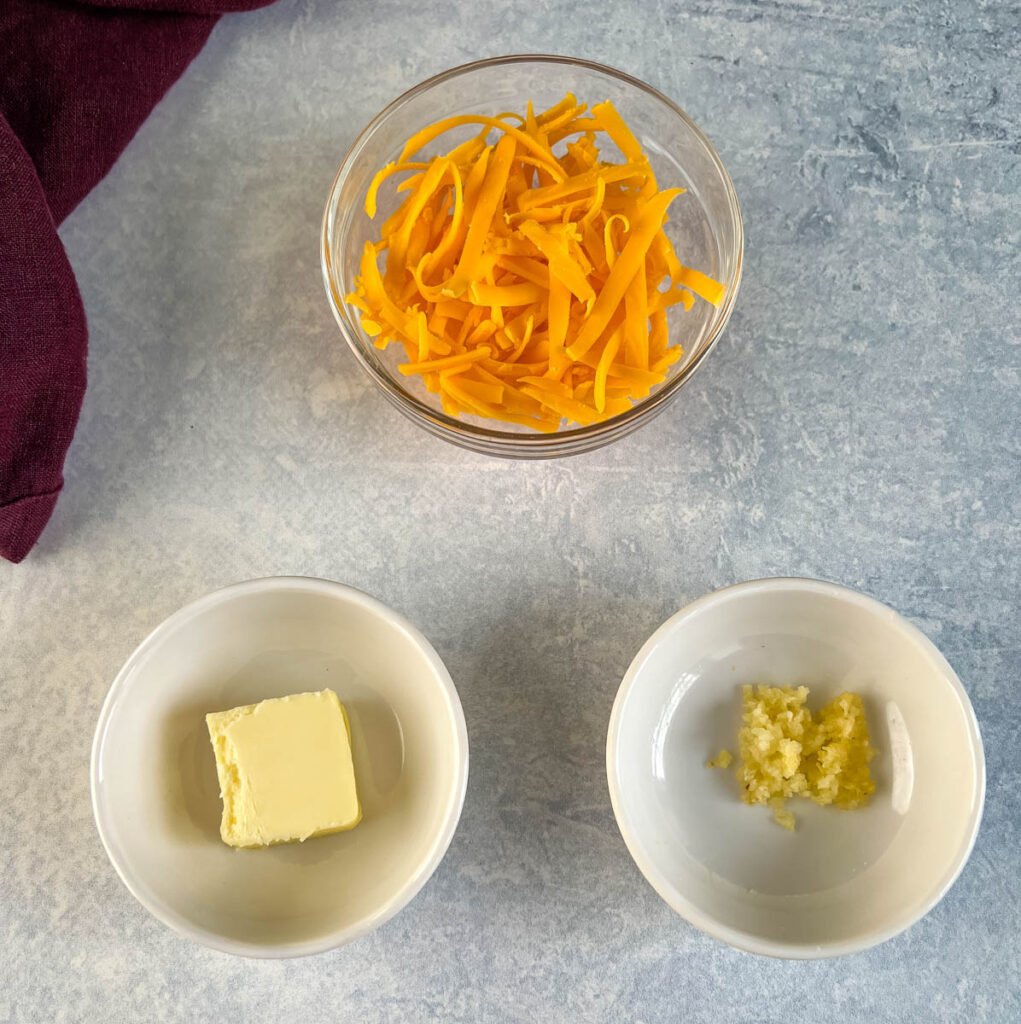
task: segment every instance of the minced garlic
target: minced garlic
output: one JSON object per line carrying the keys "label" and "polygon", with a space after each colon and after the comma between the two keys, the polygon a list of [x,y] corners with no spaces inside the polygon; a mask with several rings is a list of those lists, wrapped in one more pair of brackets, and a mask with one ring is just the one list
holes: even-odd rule
{"label": "minced garlic", "polygon": [[[822,805],[832,804],[845,811],[865,805],[876,788],[868,766],[876,752],[870,744],[863,702],[858,694],[844,692],[814,716],[806,706],[808,687],[743,686],[742,691],[742,724],[738,736],[740,762],[736,771],[744,803],[771,806],[775,822],[792,831],[795,827],[794,815],[784,806],[787,798],[805,796]],[[723,750],[709,765],[722,767]]]}
{"label": "minced garlic", "polygon": [[729,750],[721,749],[715,757],[708,760],[706,763],[706,768],[721,768],[726,769],[733,763],[733,756]]}

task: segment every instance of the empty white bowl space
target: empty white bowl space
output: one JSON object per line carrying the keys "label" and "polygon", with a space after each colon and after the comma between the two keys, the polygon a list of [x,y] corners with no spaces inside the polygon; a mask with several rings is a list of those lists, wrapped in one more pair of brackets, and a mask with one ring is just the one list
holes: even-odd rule
{"label": "empty white bowl space", "polygon": [[[273,578],[242,583],[208,595],[171,616],[142,643],[118,675],[102,709],[93,749],[91,777],[95,818],[110,859],[132,893],[159,919],[190,938],[226,952],[254,956],[295,956],[325,951],[373,930],[408,903],[433,873],[453,837],[464,799],[468,766],[467,734],[460,702],[446,669],[424,637],[402,617],[359,591],[335,583],[303,578]],[[215,763],[203,716],[278,695],[333,688],[349,711],[357,782],[364,820],[353,831],[260,850],[233,850],[222,843],[218,832],[221,810]]]}
{"label": "empty white bowl space", "polygon": [[[917,921],[944,895],[967,860],[979,827],[985,782],[981,741],[971,704],[951,667],[919,630],[881,603],[843,587],[812,580],[776,579],[745,583],[705,596],[673,616],[650,638],[627,671],[613,709],[608,735],[607,768],[611,798],[620,830],[639,868],[665,901],[699,928],[737,947],[766,955],[806,958],[852,953],[888,939]],[[878,758],[872,763],[877,791],[868,807],[846,813],[799,799],[788,803],[799,820],[795,834],[776,826],[768,809],[742,804],[734,770],[706,769],[705,761],[723,747],[735,753],[743,683],[809,686],[813,711],[845,689],[862,693]]]}

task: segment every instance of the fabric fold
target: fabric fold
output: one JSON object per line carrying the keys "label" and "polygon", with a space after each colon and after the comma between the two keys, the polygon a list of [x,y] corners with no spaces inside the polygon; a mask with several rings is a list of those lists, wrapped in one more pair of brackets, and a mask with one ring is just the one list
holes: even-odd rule
{"label": "fabric fold", "polygon": [[221,15],[265,6],[270,0],[4,0],[0,5],[0,230],[0,556],[20,562],[35,543],[49,519],[61,487],[64,460],[77,423],[86,382],[87,327],[79,291],[56,228],[112,166],[150,112],[201,49]]}

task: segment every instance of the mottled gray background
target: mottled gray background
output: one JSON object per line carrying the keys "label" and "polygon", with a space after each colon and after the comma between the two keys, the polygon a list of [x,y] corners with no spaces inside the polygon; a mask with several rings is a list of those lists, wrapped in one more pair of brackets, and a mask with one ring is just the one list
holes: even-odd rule
{"label": "mottled gray background", "polygon": [[[1021,1019],[1021,626],[1019,622],[1019,143],[1018,10],[1009,3],[930,2],[593,3],[284,0],[263,12],[227,19],[102,184],[62,229],[91,323],[90,387],[58,510],[37,551],[20,567],[0,567],[0,1021],[491,1022],[1016,1022]],[[619,65],[672,95],[707,129],[731,171],[745,210],[748,240],[744,287],[727,336],[675,405],[650,427],[604,452],[544,465],[488,461],[423,436],[376,395],[341,342],[320,285],[316,235],[326,191],[343,152],[368,117],[407,86],[450,65],[500,52],[557,50]],[[633,865],[613,823],[604,776],[604,731],[619,678],[646,635],[681,604],[724,583],[770,574],[807,574],[858,586],[907,614],[942,648],[971,693],[985,737],[989,780],[985,819],[974,855],[948,899],[909,933],[864,955],[812,964],[771,962],[735,952],[697,932],[663,905]],[[317,959],[270,963],[233,959],[186,943],[147,915],[114,876],[92,825],[86,770],[94,722],[110,680],[141,637],[178,606],[223,583],[274,573],[317,574],[360,586],[409,615],[435,643],[461,691],[472,744],[472,771],[462,824],[437,875],[407,910],[372,937]]]}

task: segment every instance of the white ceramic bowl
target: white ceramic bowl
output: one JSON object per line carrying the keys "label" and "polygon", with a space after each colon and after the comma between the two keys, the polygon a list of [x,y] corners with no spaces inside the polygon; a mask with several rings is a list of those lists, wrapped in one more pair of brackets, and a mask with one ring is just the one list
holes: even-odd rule
{"label": "white ceramic bowl", "polygon": [[[369,596],[337,583],[305,578],[270,578],[238,584],[208,595],[172,615],[141,644],[116,677],[101,711],[92,753],[91,782],[95,819],[109,858],[131,892],[156,917],[185,936],[225,952],[258,957],[301,956],[331,949],[373,930],[404,907],[424,885],[442,858],[456,829],[464,799],[468,768],[467,732],[459,699],[446,669],[426,639],[405,619]],[[329,687],[335,690],[350,714],[356,774],[365,817],[353,831],[260,850],[235,851],[222,843],[218,832],[221,809],[215,765],[203,715],[268,698]]]}
{"label": "white ceramic bowl", "polygon": [[[961,683],[944,658],[917,628],[878,601],[834,584],[800,579],[769,579],[740,584],[703,597],[676,614],[651,637],[629,667],[614,704],[608,733],[607,768],[612,805],[624,840],[642,873],[670,906],[705,932],[749,952],[791,958],[835,956],[862,950],[898,934],[926,914],[949,889],[969,856],[979,827],[985,784],[982,744],[974,714]],[[847,813],[798,800],[789,803],[799,822],[795,834],[777,827],[767,809],[742,804],[733,770],[706,769],[705,761],[723,747],[735,753],[742,683],[809,686],[814,709],[846,688],[863,694],[873,743],[881,751],[872,766],[878,789],[868,807]]]}

